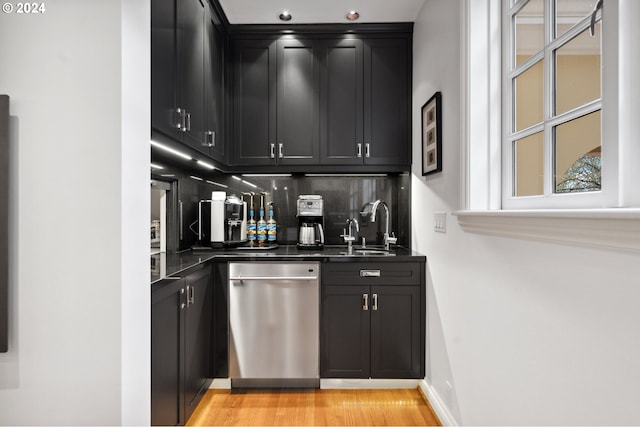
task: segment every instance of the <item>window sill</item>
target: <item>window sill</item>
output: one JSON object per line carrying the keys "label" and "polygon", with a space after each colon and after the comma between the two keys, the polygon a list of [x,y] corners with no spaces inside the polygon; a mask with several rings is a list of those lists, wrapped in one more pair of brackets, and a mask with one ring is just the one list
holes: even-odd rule
{"label": "window sill", "polygon": [[542,241],[579,246],[601,248],[626,251],[640,252],[640,209],[618,208],[620,209],[558,210],[474,210],[452,212],[465,232]]}

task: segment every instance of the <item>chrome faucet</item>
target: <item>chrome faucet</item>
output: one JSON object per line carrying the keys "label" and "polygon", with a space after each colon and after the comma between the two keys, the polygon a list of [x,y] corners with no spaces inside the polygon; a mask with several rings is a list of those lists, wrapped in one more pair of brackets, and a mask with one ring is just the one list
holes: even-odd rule
{"label": "chrome faucet", "polygon": [[382,205],[384,209],[386,217],[385,218],[385,229],[383,237],[385,251],[390,249],[390,244],[397,244],[397,237],[389,235],[390,221],[390,211],[387,204],[383,201],[379,199],[372,203],[370,217],[369,221],[373,223],[376,222],[377,212],[380,205]]}
{"label": "chrome faucet", "polygon": [[[356,232],[359,232],[359,225],[358,221],[354,218],[350,218],[346,220],[347,228],[343,230],[343,235],[341,235],[348,246],[348,255],[352,255],[353,253],[352,243],[356,240],[355,236],[353,234],[352,227],[354,223],[355,225]],[[348,234],[346,233],[348,229]]]}

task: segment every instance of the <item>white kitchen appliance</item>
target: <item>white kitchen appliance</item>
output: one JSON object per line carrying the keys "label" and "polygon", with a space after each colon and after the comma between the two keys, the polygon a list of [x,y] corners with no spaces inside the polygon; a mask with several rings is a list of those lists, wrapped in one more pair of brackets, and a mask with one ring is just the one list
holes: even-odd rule
{"label": "white kitchen appliance", "polygon": [[[224,192],[218,191],[213,191],[209,201],[204,200],[200,202],[199,209],[199,240],[204,245],[214,247],[230,246],[243,244],[246,240],[246,204],[234,194],[228,195]],[[207,215],[206,204],[210,205],[209,215]]]}

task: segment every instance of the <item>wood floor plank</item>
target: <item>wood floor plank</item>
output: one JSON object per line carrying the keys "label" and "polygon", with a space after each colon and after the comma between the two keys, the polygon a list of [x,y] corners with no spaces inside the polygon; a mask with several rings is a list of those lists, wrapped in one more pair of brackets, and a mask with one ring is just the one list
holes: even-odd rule
{"label": "wood floor plank", "polygon": [[191,426],[381,426],[436,426],[441,424],[418,389],[369,390],[270,389],[236,389],[232,390],[208,390],[187,424]]}

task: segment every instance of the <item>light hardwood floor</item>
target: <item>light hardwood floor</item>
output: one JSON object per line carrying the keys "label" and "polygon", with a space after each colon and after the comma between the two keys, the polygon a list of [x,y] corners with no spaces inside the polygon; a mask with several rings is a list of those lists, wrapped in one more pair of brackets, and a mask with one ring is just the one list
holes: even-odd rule
{"label": "light hardwood floor", "polygon": [[418,389],[370,390],[294,390],[286,389],[254,390],[208,390],[187,424],[191,426],[296,426],[431,426],[442,425]]}

